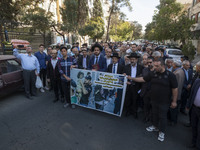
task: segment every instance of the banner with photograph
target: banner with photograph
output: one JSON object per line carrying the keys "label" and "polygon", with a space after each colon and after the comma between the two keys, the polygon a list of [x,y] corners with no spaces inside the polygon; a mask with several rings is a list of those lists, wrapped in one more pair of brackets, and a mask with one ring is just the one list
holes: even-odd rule
{"label": "banner with photograph", "polygon": [[93,109],[107,113],[118,116],[121,116],[123,108],[125,96],[126,88],[126,78],[124,75],[108,73],[104,72],[85,70],[79,69],[72,69],[71,72],[70,78],[72,79],[71,82],[71,103],[80,106],[88,108]]}

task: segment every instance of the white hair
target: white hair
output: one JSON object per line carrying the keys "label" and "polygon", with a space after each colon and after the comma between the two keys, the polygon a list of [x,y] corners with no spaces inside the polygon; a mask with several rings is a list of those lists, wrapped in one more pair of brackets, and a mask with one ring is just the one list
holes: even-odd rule
{"label": "white hair", "polygon": [[184,60],[183,63],[183,65],[186,65],[187,63],[191,63],[187,60]]}
{"label": "white hair", "polygon": [[166,59],[165,60],[165,64],[169,61],[173,62],[174,60],[172,58],[168,58]]}
{"label": "white hair", "polygon": [[154,51],[156,52],[153,52],[152,56],[155,57],[161,57],[161,53],[158,51]]}
{"label": "white hair", "polygon": [[177,67],[181,67],[182,66],[182,62],[177,60],[176,60],[172,63]]}

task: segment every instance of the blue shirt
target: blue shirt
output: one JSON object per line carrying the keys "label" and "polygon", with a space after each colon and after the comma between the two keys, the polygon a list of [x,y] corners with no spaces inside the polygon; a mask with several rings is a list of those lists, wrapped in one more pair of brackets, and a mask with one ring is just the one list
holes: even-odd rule
{"label": "blue shirt", "polygon": [[56,55],[60,58],[64,58],[63,57],[60,50],[57,51],[58,55]]}
{"label": "blue shirt", "polygon": [[20,54],[18,53],[18,49],[14,49],[13,52],[14,56],[21,60],[22,68],[25,70],[37,70],[38,75],[40,71],[40,65],[37,58],[33,55],[29,56],[28,54]]}
{"label": "blue shirt", "polygon": [[100,56],[101,55],[96,56],[95,54],[94,64],[96,64],[96,59],[98,59],[97,62],[98,64]]}
{"label": "blue shirt", "polygon": [[36,56],[38,60],[40,65],[40,69],[46,69],[47,65],[46,67],[47,56],[46,53],[42,52],[44,53],[42,53],[39,51],[35,53],[35,57]]}
{"label": "blue shirt", "polygon": [[183,67],[183,69],[185,73],[185,74],[187,81],[189,77],[188,73],[188,70],[185,70]]}

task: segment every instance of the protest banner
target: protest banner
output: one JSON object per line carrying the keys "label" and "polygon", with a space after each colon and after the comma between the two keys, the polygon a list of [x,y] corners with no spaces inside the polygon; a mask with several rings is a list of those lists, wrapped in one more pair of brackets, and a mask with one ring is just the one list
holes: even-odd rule
{"label": "protest banner", "polygon": [[91,109],[94,109],[100,111],[118,116],[121,116],[123,108],[125,96],[126,88],[126,78],[124,75],[108,73],[104,72],[86,70],[78,69],[72,69],[71,72],[70,76],[71,80],[71,103],[74,104]]}

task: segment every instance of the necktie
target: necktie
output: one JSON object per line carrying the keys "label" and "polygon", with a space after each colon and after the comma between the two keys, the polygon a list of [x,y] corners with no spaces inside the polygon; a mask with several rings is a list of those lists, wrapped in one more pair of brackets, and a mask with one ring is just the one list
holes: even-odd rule
{"label": "necktie", "polygon": [[96,55],[96,60],[95,64],[98,64],[98,57]]}
{"label": "necktie", "polygon": [[115,73],[115,65],[117,64],[114,64],[113,67],[113,72],[111,73]]}

